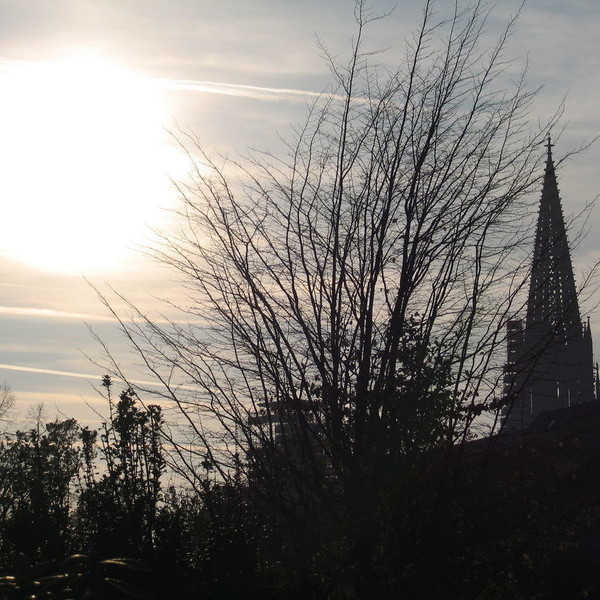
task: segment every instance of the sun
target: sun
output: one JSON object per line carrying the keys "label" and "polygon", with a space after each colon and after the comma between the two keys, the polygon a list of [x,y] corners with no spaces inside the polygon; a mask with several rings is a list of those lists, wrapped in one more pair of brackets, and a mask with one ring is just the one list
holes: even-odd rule
{"label": "sun", "polygon": [[15,259],[43,269],[65,272],[98,272],[116,269],[144,242],[149,226],[158,226],[174,194],[168,176],[176,161],[165,130],[167,111],[159,88],[150,80],[97,57],[78,55],[51,62],[12,62],[0,72],[0,220],[1,224],[0,252]]}

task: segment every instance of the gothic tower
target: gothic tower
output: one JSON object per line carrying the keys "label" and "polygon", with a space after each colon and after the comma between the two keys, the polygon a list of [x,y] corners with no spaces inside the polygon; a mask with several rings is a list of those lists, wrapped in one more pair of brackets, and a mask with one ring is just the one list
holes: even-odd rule
{"label": "gothic tower", "polygon": [[504,411],[506,430],[524,430],[542,412],[595,400],[592,342],[589,324],[582,324],[568,244],[551,150],[552,144],[548,138],[547,159],[538,217],[525,323],[521,320],[510,320],[507,326],[507,363],[505,368],[504,393],[507,403]]}

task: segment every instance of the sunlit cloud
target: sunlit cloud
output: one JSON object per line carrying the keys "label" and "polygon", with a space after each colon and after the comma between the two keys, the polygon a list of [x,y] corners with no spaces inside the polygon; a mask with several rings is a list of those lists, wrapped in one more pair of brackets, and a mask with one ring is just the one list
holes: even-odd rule
{"label": "sunlit cloud", "polygon": [[117,271],[148,237],[148,227],[160,227],[167,218],[165,209],[172,207],[177,196],[171,179],[182,177],[189,167],[188,158],[171,141],[165,130],[168,111],[167,93],[175,91],[226,95],[272,102],[301,102],[321,96],[316,92],[297,89],[265,87],[197,80],[148,78],[97,57],[84,55],[63,57],[56,61],[23,61],[0,57],[0,158],[5,168],[0,183],[0,195],[10,200],[0,207],[0,217],[8,226],[0,243],[0,253],[21,262],[44,269],[72,274]]}
{"label": "sunlit cloud", "polygon": [[96,56],[74,55],[55,61],[13,61],[0,58],[0,159],[4,167],[0,185],[0,194],[5,200],[0,207],[0,216],[6,228],[0,243],[0,252],[18,261],[44,269],[62,273],[103,272],[119,269],[146,239],[148,226],[158,226],[165,220],[165,209],[174,203],[176,196],[170,178],[184,171],[186,160],[171,144],[164,128],[168,113],[163,96],[151,80]]}
{"label": "sunlit cloud", "polygon": [[[299,89],[268,87],[211,81],[176,79],[150,79],[148,83],[157,85],[160,90],[202,93],[242,97],[268,101],[301,101],[307,98],[316,98],[322,96],[320,92]],[[38,64],[33,61],[16,60],[0,56],[0,73],[6,73],[24,66]]]}
{"label": "sunlit cloud", "polygon": [[49,309],[29,307],[0,306],[0,315],[35,317],[61,318],[82,320],[89,321],[106,321],[113,322],[117,320],[112,317],[102,315],[92,314],[71,312]]}
{"label": "sunlit cloud", "polygon": [[24,65],[32,64],[32,61],[27,61],[18,59],[14,59],[5,57],[0,57],[0,73],[5,73],[10,71],[13,69],[18,68]]}

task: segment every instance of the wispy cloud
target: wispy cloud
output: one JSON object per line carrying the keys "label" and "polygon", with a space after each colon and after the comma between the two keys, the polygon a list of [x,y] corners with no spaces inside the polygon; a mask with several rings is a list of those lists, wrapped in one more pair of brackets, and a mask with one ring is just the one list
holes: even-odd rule
{"label": "wispy cloud", "polygon": [[[4,364],[0,363],[0,369],[14,371],[60,376],[86,379],[101,380],[103,376],[95,374],[89,374],[41,368],[27,366]],[[148,382],[145,382],[149,385],[152,385]]]}
{"label": "wispy cloud", "polygon": [[[122,321],[111,315],[104,315],[63,311],[53,309],[30,307],[0,306],[0,315],[30,317],[37,317],[55,319],[69,319],[87,322],[109,322],[117,324]],[[163,317],[151,318],[152,323],[158,325],[208,326],[209,322],[204,319],[170,319]]]}
{"label": "wispy cloud", "polygon": [[[45,375],[91,380],[102,380],[104,376],[102,375],[50,369],[41,368],[22,365],[13,365],[0,363],[0,370],[5,370],[23,372]],[[135,379],[125,380],[111,375],[111,380],[128,384],[133,384],[141,386],[148,386],[160,389],[161,385],[159,381],[147,381]],[[180,390],[193,391],[197,391],[196,387],[183,385],[177,385],[176,388]]]}
{"label": "wispy cloud", "polygon": [[[29,366],[5,364],[0,363],[0,369],[14,371],[33,373],[37,374],[76,378],[90,380],[103,380],[103,375],[66,371],[33,367]],[[156,386],[160,385],[156,382],[137,380],[131,380],[127,382],[117,377],[110,376],[112,380],[124,383],[132,383],[145,386]]]}
{"label": "wispy cloud", "polygon": [[113,322],[117,320],[110,316],[93,314],[62,311],[51,309],[28,307],[0,306],[0,315],[37,317],[56,318],[62,318],[89,321],[104,321]]}
{"label": "wispy cloud", "polygon": [[156,82],[165,89],[176,91],[183,91],[216,94],[251,98],[256,99],[270,101],[278,101],[282,100],[295,101],[301,101],[307,98],[316,98],[322,95],[320,92],[285,88],[278,88],[255,86],[208,81],[160,79]]}

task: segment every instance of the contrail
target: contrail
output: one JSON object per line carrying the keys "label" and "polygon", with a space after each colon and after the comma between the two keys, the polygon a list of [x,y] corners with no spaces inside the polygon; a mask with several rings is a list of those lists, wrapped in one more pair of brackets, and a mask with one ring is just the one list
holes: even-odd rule
{"label": "contrail", "polygon": [[[26,307],[4,306],[0,306],[0,315],[34,317],[51,318],[79,320],[86,322],[108,322],[118,324],[121,322],[115,316],[86,313],[81,313],[42,308]],[[153,324],[170,325],[202,326],[206,326],[210,323],[205,319],[170,319],[158,317],[152,320]]]}
{"label": "contrail", "polygon": [[[27,366],[4,364],[0,363],[0,369],[23,372],[59,376],[83,379],[102,380],[104,375],[91,374],[40,368]],[[111,380],[123,383],[130,383],[142,386],[162,387],[160,382],[154,381],[155,382],[133,379],[125,381],[121,378],[111,375]],[[197,391],[197,388],[191,386],[180,385],[176,386],[178,390],[193,391]]]}
{"label": "contrail", "polygon": [[[77,378],[101,380],[103,376],[98,375],[56,370],[32,367],[26,366],[3,364],[0,363],[0,369],[24,372],[70,377]],[[151,383],[147,382],[145,383],[149,384]]]}
{"label": "contrail", "polygon": [[189,91],[201,93],[207,93],[254,98],[262,100],[273,101],[286,100],[299,101],[305,98],[317,98],[323,95],[319,92],[286,88],[277,88],[207,81],[159,79],[155,81],[167,89],[171,89],[175,91]]}
{"label": "contrail", "polygon": [[103,315],[99,315],[84,313],[80,313],[41,308],[27,307],[0,306],[0,315],[23,316],[46,317],[59,318],[76,319],[92,321],[107,321],[112,322],[117,320],[112,317]]}

